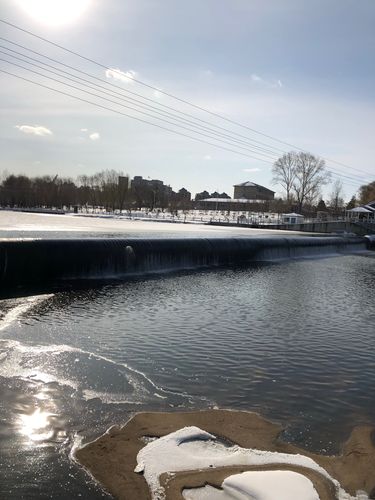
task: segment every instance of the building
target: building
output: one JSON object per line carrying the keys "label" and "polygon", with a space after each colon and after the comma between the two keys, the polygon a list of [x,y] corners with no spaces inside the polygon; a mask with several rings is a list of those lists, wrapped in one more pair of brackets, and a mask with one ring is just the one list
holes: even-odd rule
{"label": "building", "polygon": [[196,196],[197,208],[204,210],[210,210],[247,212],[251,211],[260,212],[268,211],[270,201],[274,200],[274,192],[260,185],[248,181],[240,184],[234,185],[234,198],[232,199],[224,192],[219,198],[217,192],[213,193],[215,196],[204,198],[199,197],[204,193],[200,193]]}
{"label": "building", "polygon": [[275,192],[267,188],[252,182],[248,181],[238,184],[234,185],[234,199],[241,199],[250,200],[256,202],[267,200],[269,201],[274,199]]}
{"label": "building", "polygon": [[166,196],[171,196],[172,192],[172,188],[168,185],[165,185],[163,181],[155,179],[145,179],[141,176],[135,176],[131,182],[131,188],[134,190],[148,190]]}
{"label": "building", "polygon": [[359,206],[349,210],[346,210],[346,216],[350,218],[351,220],[355,220],[374,221],[375,219],[375,200],[373,201],[368,203],[364,205]]}
{"label": "building", "polygon": [[128,190],[130,186],[130,182],[129,177],[125,176],[119,176],[118,179],[118,184],[119,190],[123,191],[127,191]]}
{"label": "building", "polygon": [[169,185],[165,185],[163,181],[156,179],[145,179],[141,176],[135,176],[131,182],[131,192],[134,202],[133,204],[139,208],[146,207],[152,210],[156,207],[161,208],[165,208],[168,206],[173,193],[172,189]]}
{"label": "building", "polygon": [[196,208],[202,210],[220,211],[224,211],[231,212],[229,211],[242,212],[267,212],[269,209],[269,200],[250,200],[246,199],[216,198],[209,198],[207,199],[203,199],[196,202]]}
{"label": "building", "polygon": [[177,201],[179,202],[183,202],[190,203],[191,199],[191,193],[187,190],[185,188],[181,188],[176,194],[175,196]]}
{"label": "building", "polygon": [[282,222],[285,224],[300,224],[304,222],[304,216],[300,214],[294,213],[289,213],[287,214],[282,214]]}

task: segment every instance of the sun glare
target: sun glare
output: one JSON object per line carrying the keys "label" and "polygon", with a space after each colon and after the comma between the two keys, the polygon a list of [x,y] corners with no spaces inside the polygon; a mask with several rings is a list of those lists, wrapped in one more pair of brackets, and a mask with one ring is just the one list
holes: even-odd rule
{"label": "sun glare", "polygon": [[20,422],[20,433],[25,436],[32,441],[41,441],[49,438],[53,435],[53,431],[49,427],[49,420],[51,416],[54,416],[54,414],[48,412],[44,412],[38,409],[31,414],[26,414],[20,415],[19,424]]}
{"label": "sun glare", "polygon": [[38,22],[51,26],[59,26],[77,21],[88,8],[91,0],[17,0],[18,5],[29,15]]}

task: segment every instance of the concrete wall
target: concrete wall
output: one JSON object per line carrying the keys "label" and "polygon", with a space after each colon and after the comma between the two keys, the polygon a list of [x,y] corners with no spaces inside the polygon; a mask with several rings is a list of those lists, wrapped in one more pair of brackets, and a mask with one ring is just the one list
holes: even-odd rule
{"label": "concrete wall", "polygon": [[306,232],[329,233],[338,232],[342,232],[353,233],[357,235],[365,235],[370,233],[369,229],[360,225],[345,221],[334,221],[328,222],[320,221],[322,222],[317,222],[297,224],[285,224],[272,227],[276,229],[287,230],[292,230]]}
{"label": "concrete wall", "polygon": [[296,224],[247,224],[239,222],[237,223],[216,222],[214,221],[209,224],[227,226],[227,225],[254,228],[258,228],[274,230],[282,230],[318,233],[329,233],[342,232],[353,233],[359,236],[362,236],[370,234],[375,234],[375,224],[367,226],[345,221],[319,222]]}

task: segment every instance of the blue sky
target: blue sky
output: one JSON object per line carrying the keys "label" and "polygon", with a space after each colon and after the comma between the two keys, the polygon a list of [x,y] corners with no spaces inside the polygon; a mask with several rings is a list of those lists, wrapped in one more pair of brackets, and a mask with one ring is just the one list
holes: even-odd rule
{"label": "blue sky", "polygon": [[[272,0],[191,1],[159,0],[90,0],[55,0],[56,7],[71,4],[73,10],[67,13],[67,22],[57,25],[45,22],[32,11],[26,12],[22,7],[22,0],[0,0],[2,18],[113,68],[118,69],[154,86],[262,132],[353,168],[345,168],[335,163],[327,163],[336,175],[343,174],[352,178],[343,177],[346,199],[353,195],[359,185],[374,179],[375,87],[375,3],[371,0],[332,0],[328,1]],[[249,180],[271,187],[271,158],[254,159],[190,140],[30,84],[0,73],[2,93],[0,98],[1,150],[0,169],[29,175],[52,174],[74,177],[81,173],[90,174],[105,168],[115,168],[130,174],[162,179],[176,190],[183,186],[195,193],[204,189],[232,192],[233,183]],[[255,140],[285,151],[293,149],[205,114],[137,84],[131,78],[124,81],[106,77],[104,70],[0,23],[1,36],[57,59],[117,85]],[[60,89],[64,87],[1,61],[0,68]],[[87,9],[73,21],[74,8],[87,1]]]}

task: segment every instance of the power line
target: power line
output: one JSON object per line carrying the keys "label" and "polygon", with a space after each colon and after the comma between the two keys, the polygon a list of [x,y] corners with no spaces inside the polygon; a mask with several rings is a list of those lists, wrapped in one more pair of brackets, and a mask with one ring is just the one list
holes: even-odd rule
{"label": "power line", "polygon": [[[102,67],[106,69],[110,69],[110,68],[94,61],[68,49],[48,40],[33,33],[29,32],[28,31],[6,22],[6,21],[0,19],[0,21],[10,25],[15,28],[24,31],[32,36],[34,36],[41,39],[46,42],[56,46],[61,49],[71,53],[77,56],[87,60]],[[238,123],[231,120],[226,119],[226,118],[211,112],[205,109],[188,102],[180,99],[175,96],[174,96],[163,91],[161,91],[155,87],[149,85],[135,79],[133,80],[155,90],[157,90],[164,94],[193,106],[204,111],[214,115],[232,122],[241,126],[243,125]],[[165,122],[173,125],[174,126],[180,126],[180,128],[187,129],[185,130],[191,131],[194,133],[199,133],[186,127],[183,127],[174,123],[164,120],[161,119],[156,116],[148,114],[149,113],[142,113],[144,114]],[[337,176],[345,177],[346,179],[353,180],[358,183],[361,183],[365,181],[361,181],[359,182],[358,180],[344,174],[337,174],[335,171],[331,170],[329,171],[332,175]],[[93,94],[82,89],[72,86],[70,87],[74,88],[80,91],[85,92],[100,98],[116,104],[120,104],[110,100],[97,95],[98,94]],[[69,85],[64,82],[59,81],[50,77],[41,74],[37,72],[33,72],[35,73],[40,75],[40,76],[54,80],[65,85]],[[273,140],[277,140],[279,142],[295,147],[294,145],[280,141],[270,136],[266,136]],[[209,135],[200,133],[200,135],[202,135],[211,139],[217,140],[219,140],[214,137],[210,136]],[[267,157],[264,153],[259,153],[258,151],[250,150],[252,152]],[[123,106],[135,111],[139,113],[141,113],[139,110],[132,108],[128,106]],[[251,158],[259,161],[266,161],[264,160],[259,158],[253,157]],[[254,129],[250,129],[249,127],[244,126],[244,127],[257,133],[259,132]],[[23,66],[17,65],[20,67],[26,70],[27,71],[33,71],[27,68],[21,67]],[[244,148],[240,146],[235,145],[234,146],[235,147],[239,147],[239,148],[248,150],[248,148]],[[234,144],[225,141],[221,141],[232,146]],[[121,76],[122,74],[121,72],[116,70],[111,70],[119,73]],[[230,141],[237,140],[232,137],[230,137]],[[139,96],[143,99],[147,99],[150,100],[150,99],[143,97],[145,96]],[[158,125],[148,122],[150,124],[154,126]],[[211,144],[218,148],[219,146],[215,144]],[[63,71],[55,67],[55,69],[56,69],[61,72]],[[75,68],[71,68],[77,71],[81,71]],[[6,47],[5,49],[8,50],[13,50]],[[56,61],[60,64],[64,64],[62,62]],[[305,151],[303,149],[297,148],[301,151]],[[79,78],[74,75],[70,75],[75,77],[73,78]],[[28,80],[32,83],[37,83],[30,80]],[[55,89],[49,88],[52,90],[57,91],[57,89]],[[200,120],[194,117],[192,117],[193,119],[198,120]],[[11,64],[16,64],[14,63],[10,63],[9,61],[5,61]],[[211,129],[209,133],[214,133]],[[90,77],[95,78],[97,78],[90,75],[89,74]],[[115,110],[111,109],[111,111],[117,112]],[[176,117],[171,118],[175,120],[176,120]],[[27,61],[25,63],[32,64]],[[43,62],[39,61],[37,61],[43,63],[41,64],[46,64]],[[181,113],[183,113],[177,110],[176,110],[177,112]],[[232,135],[234,133],[230,131],[229,131]],[[43,68],[40,68],[46,71],[48,71]],[[210,124],[211,125],[217,127],[216,125]],[[22,54],[21,55],[25,57],[25,56],[26,55]],[[164,128],[165,130],[165,127],[158,127],[160,128]],[[192,139],[198,140],[200,140],[196,138]],[[239,153],[240,152],[236,151],[235,152],[239,154]],[[349,167],[345,166],[347,168],[351,168],[353,167]],[[8,40],[4,39],[4,40],[9,42]],[[12,75],[16,77],[18,76],[16,75]],[[70,96],[73,97],[78,98],[75,96]],[[97,105],[94,103],[90,103],[95,105]],[[176,131],[172,131],[172,132],[176,133]],[[252,147],[256,147],[253,144]],[[42,55],[44,57],[48,57],[43,55]],[[247,138],[246,138],[248,140],[252,140]],[[171,131],[169,128],[168,131]],[[9,43],[13,43],[15,42],[11,42]],[[18,45],[20,44],[16,44],[14,45]],[[329,160],[327,161],[331,161],[333,160]],[[368,174],[366,171],[366,175]],[[131,117],[129,114],[128,116]],[[207,141],[203,141],[206,142],[207,144]],[[197,124],[194,125],[197,126]],[[190,138],[192,138],[191,135]],[[348,183],[347,180],[346,183]],[[29,50],[31,49],[26,49]],[[70,80],[73,81],[75,80]],[[224,148],[227,149],[229,148]],[[359,169],[354,169],[357,170]]]}
{"label": "power line", "polygon": [[[248,146],[249,144],[245,141],[240,140],[227,134],[222,133],[217,131],[177,116],[172,113],[166,112],[154,106],[151,106],[135,99],[124,97],[120,93],[112,91],[108,92],[106,88],[102,85],[94,84],[88,80],[82,78],[43,62],[25,55],[21,54],[22,56],[40,63],[59,72],[48,70],[44,67],[24,59],[0,50],[1,53],[20,61],[61,77],[65,78],[70,81],[81,84],[81,81],[85,83],[88,88],[98,91],[104,94],[122,101],[130,103],[143,109],[150,110],[168,118],[197,127],[212,134],[229,139],[234,142]],[[254,151],[254,149],[249,149],[249,151],[259,154],[259,152],[275,155],[277,154],[271,150],[250,144],[252,148],[260,151]],[[0,45],[0,49],[4,48],[7,50],[12,50]],[[18,51],[11,51],[20,54]],[[70,75],[68,77],[64,75]],[[118,94],[121,97],[117,97]]]}
{"label": "power line", "polygon": [[[25,67],[19,64],[0,58],[0,61],[2,61],[12,65],[43,77],[68,87],[101,99],[103,100],[131,110],[141,114],[163,122],[168,124],[199,135],[205,137],[216,140],[220,140],[221,143],[225,144],[257,154],[273,160],[274,158],[264,153],[260,153],[243,146],[237,145],[225,140],[214,137],[213,136],[190,128],[160,117],[154,114],[139,110],[131,106],[126,105],[105,97],[60,80],[43,74],[39,72]],[[262,158],[252,157],[258,161],[267,161]]]}
{"label": "power line", "polygon": [[[2,69],[0,69],[0,73],[1,72],[35,85],[58,93],[75,99],[115,113],[138,121],[146,124],[151,125],[166,131],[200,142],[204,143],[217,148],[241,155],[248,158],[260,160],[255,158],[247,154],[239,152],[229,148],[194,137],[168,128],[148,121],[108,107],[68,93],[61,90],[56,89],[21,76]],[[272,163],[265,160],[261,160],[266,162],[272,165]]]}
{"label": "power line", "polygon": [[[233,124],[240,127],[284,145],[288,146],[303,152],[307,151],[291,143],[278,139],[275,137],[264,133],[231,119],[202,107],[184,99],[180,98],[173,94],[164,91],[156,87],[146,83],[138,79],[132,77],[133,81],[147,88],[151,89],[187,105]],[[98,66],[106,70],[110,70],[122,76],[123,76],[122,72],[113,68],[111,68],[101,63],[45,38],[21,27],[0,18],[0,22],[1,22],[15,29],[25,33],[64,51]],[[360,170],[337,161],[321,156],[321,158],[326,160],[327,162],[334,163],[348,169],[353,170],[360,171]],[[365,175],[370,175],[367,171]]]}
{"label": "power line", "polygon": [[[47,76],[24,67],[24,66],[0,58],[1,60],[30,72],[34,73],[38,75],[52,80],[58,83],[60,83],[76,90],[86,93],[95,97],[98,97],[106,101],[128,108],[132,110],[146,115],[152,118],[161,120],[169,124],[179,126],[169,121],[160,119],[156,116],[146,113],[140,111],[132,107],[122,105],[112,100],[93,93],[72,85],[66,83],[51,77]],[[356,178],[343,174],[339,174],[331,170],[327,170],[331,175],[339,177],[344,177],[350,181],[360,184],[363,182],[359,182]],[[186,127],[182,127],[182,128],[194,133],[198,134],[217,140],[215,137],[209,136],[205,134],[200,133]],[[225,141],[224,140],[224,144],[232,145]],[[260,158],[257,159],[261,161],[267,161]],[[68,80],[75,81],[70,78],[69,77]],[[46,71],[50,71],[43,68]],[[247,148],[241,148],[244,149],[249,149]],[[345,182],[348,183],[348,181]]]}
{"label": "power line", "polygon": [[[75,71],[78,72],[107,85],[122,90],[119,94],[123,96],[124,92],[141,98],[141,99],[149,101],[159,106],[188,117],[194,120],[226,132],[250,142],[253,147],[259,147],[258,144],[282,153],[286,153],[286,151],[258,140],[244,136],[236,132],[234,132],[228,129],[194,116],[172,107],[156,101],[147,97],[114,84],[72,66],[64,63],[34,50],[28,48],[3,37],[0,37],[0,39],[30,52],[51,61]],[[29,58],[34,60],[36,60],[30,57],[6,47],[6,50],[11,51]],[[44,62],[37,60],[38,61],[46,65]]]}
{"label": "power line", "polygon": [[[159,125],[133,116],[102,105],[59,90],[9,72],[4,70],[0,70],[5,73],[28,82],[76,99],[93,105],[151,125],[176,134],[201,142],[208,144],[212,146],[260,161],[271,164],[271,162],[263,159],[264,158],[257,158],[253,156],[206,141]],[[72,85],[34,71],[12,62],[0,58],[1,60],[30,72],[57,82],[79,91],[118,105],[120,104],[109,99]],[[147,113],[141,112],[129,106],[119,105],[131,109],[135,110],[135,111],[171,124],[175,126],[176,124],[159,118]],[[356,183],[355,188],[364,183],[356,179],[343,176],[348,178],[350,182],[346,181],[346,183],[354,186],[353,181]],[[212,137],[190,129],[184,127],[183,128],[198,135],[202,135],[212,139]],[[339,178],[343,175],[329,170],[327,170],[330,174]],[[214,136],[213,140],[218,140]],[[232,145],[230,142],[226,144]],[[220,141],[225,143],[225,141]]]}
{"label": "power line", "polygon": [[[124,98],[122,94],[111,90],[112,94],[108,92],[105,86],[99,85],[77,76],[73,74],[39,60],[31,57],[27,55],[6,47],[0,45],[0,48],[2,48],[13,53],[18,54],[23,57],[21,58],[0,50],[0,52],[6,55],[15,59],[43,70],[44,71],[51,73],[64,78],[75,83],[81,84],[81,80],[82,81],[89,84],[87,87],[97,91],[97,88],[106,89],[98,91],[117,99],[119,99],[117,95],[119,95],[121,100],[132,103],[137,103],[134,105],[138,106],[155,111],[163,116],[171,117],[174,120],[178,120],[203,129],[208,131],[212,134],[217,135],[220,137],[222,136],[236,142],[247,144],[245,141],[240,141],[225,134],[221,134],[214,130],[210,129],[207,127],[203,127],[189,120],[182,119],[181,117],[177,117],[171,113],[165,112],[154,106],[151,106],[141,102],[141,101],[130,98]],[[365,180],[358,181],[357,178],[343,174],[338,174],[332,170],[327,170],[333,175],[340,176],[346,179],[362,184]],[[6,63],[13,64],[24,69],[35,73],[43,77],[52,79],[47,76],[31,70],[22,66],[3,59]],[[64,74],[60,76],[60,74],[33,63],[26,59],[29,59],[35,61],[49,68],[52,68],[57,71]],[[272,158],[269,156],[249,148],[241,148],[248,150],[253,153],[257,154],[261,154],[268,158]],[[68,84],[59,80],[53,79],[53,80],[68,86]],[[142,112],[132,107],[125,106],[137,112]],[[96,94],[89,93],[99,98],[104,99],[103,97]],[[146,115],[160,120],[160,118],[145,113]],[[72,87],[76,89],[84,92],[84,90],[73,86]],[[264,150],[268,153],[275,154],[275,153],[269,150]],[[208,136],[210,138],[217,140],[216,137]],[[68,75],[74,78],[74,79],[66,77],[65,75]],[[178,126],[175,124],[167,121],[167,123]],[[194,130],[188,129],[187,130],[199,133]],[[80,71],[75,68],[71,68],[74,70],[80,72]],[[109,100],[109,102],[116,103],[115,101]],[[112,93],[118,94],[113,97]],[[58,60],[56,63],[61,64]],[[208,135],[202,134],[206,137]],[[253,148],[257,146],[252,145]],[[51,58],[41,55],[44,57]],[[88,75],[91,77],[93,75]],[[238,145],[233,145],[236,147]],[[258,149],[263,150],[263,148]],[[228,144],[230,143],[224,142]],[[101,81],[100,79],[97,80]],[[348,181],[345,182],[348,183]]]}

